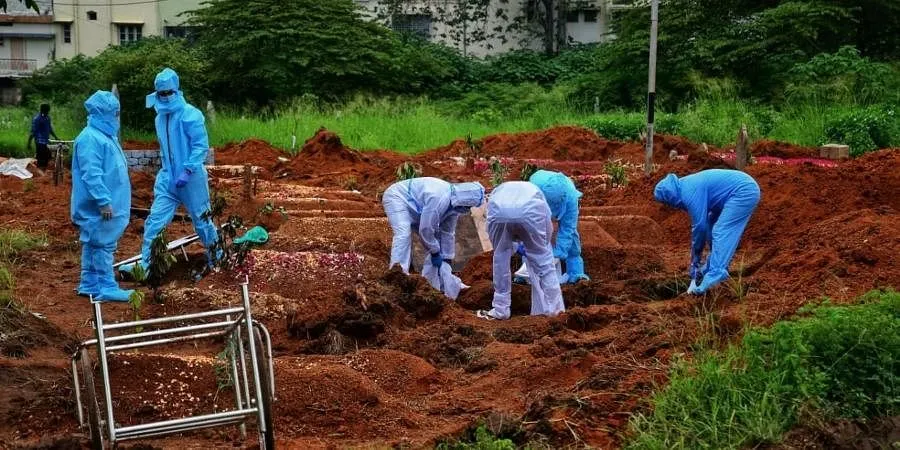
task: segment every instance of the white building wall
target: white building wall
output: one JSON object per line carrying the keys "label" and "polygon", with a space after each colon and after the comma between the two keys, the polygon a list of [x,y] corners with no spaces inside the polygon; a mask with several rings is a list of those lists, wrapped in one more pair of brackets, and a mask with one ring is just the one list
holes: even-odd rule
{"label": "white building wall", "polygon": [[[539,33],[526,31],[512,32],[501,32],[502,36],[492,36],[488,39],[477,41],[472,38],[464,39],[462,25],[449,26],[439,21],[440,17],[433,17],[430,40],[443,43],[471,56],[482,57],[525,48],[535,50],[543,50],[543,43]],[[572,41],[585,44],[590,43],[605,42],[613,37],[609,33],[611,8],[609,0],[593,0],[585,4],[588,8],[597,11],[595,22],[586,22],[584,13],[579,11],[579,22],[567,22],[567,33]],[[466,34],[470,35],[479,29],[485,30],[487,34],[497,35],[494,29],[498,27],[505,30],[511,21],[498,18],[496,14],[499,9],[506,9],[506,15],[510,20],[524,15],[523,1],[511,0],[505,3],[496,0],[488,7],[488,20],[474,21],[466,24]],[[377,20],[384,7],[378,0],[356,0],[364,16],[372,20]],[[406,8],[403,13],[418,14],[422,6],[435,0],[422,0],[417,4]],[[445,2],[450,5],[452,9],[452,2]],[[391,25],[388,19],[386,25]]]}

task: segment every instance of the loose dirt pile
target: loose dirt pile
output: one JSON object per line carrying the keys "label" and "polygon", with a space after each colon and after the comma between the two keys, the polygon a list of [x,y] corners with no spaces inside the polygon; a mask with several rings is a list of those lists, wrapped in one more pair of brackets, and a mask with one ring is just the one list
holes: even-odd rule
{"label": "loose dirt pile", "polygon": [[[605,161],[612,158],[625,160],[636,163],[644,161],[644,146],[639,142],[624,142],[607,140],[589,129],[578,127],[558,127],[540,131],[492,135],[470,143],[463,139],[457,140],[447,146],[425,153],[421,158],[430,158],[456,156],[466,157],[485,156],[501,156],[522,159],[553,160],[560,161]],[[656,162],[665,161],[673,150],[680,155],[686,155],[700,148],[698,144],[692,143],[683,138],[674,136],[657,135],[654,142],[654,158]]]}

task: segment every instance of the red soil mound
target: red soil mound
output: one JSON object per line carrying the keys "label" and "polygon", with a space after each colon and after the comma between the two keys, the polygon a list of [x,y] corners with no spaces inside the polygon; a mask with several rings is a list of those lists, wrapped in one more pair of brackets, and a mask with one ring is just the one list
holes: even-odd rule
{"label": "red soil mound", "polygon": [[755,141],[751,146],[751,154],[755,156],[770,156],[782,158],[801,158],[818,157],[819,153],[816,148],[804,147],[782,142],[767,140]]}
{"label": "red soil mound", "polygon": [[249,164],[262,167],[266,169],[271,169],[280,164],[279,157],[289,157],[289,155],[274,147],[265,141],[258,139],[250,139],[237,143],[230,143],[221,148],[216,150],[216,164],[223,165],[240,165]]}

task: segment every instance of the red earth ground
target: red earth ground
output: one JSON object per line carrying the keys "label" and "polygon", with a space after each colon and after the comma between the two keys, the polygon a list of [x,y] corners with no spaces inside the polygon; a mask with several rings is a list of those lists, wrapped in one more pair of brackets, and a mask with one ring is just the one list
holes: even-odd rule
{"label": "red earth ground", "polygon": [[[642,176],[643,148],[639,142],[611,142],[581,128],[565,127],[530,133],[491,136],[479,142],[477,155],[463,140],[413,157],[382,151],[361,153],[344,146],[337,135],[321,129],[294,158],[256,139],[219,148],[216,163],[262,167],[254,201],[244,201],[241,175],[211,178],[212,189],[229,199],[228,212],[270,228],[271,242],[255,252],[248,267],[254,312],[273,334],[276,383],[275,424],[279,448],[421,447],[459,436],[480,422],[520,443],[607,448],[620,446],[631,414],[648,410],[647,399],[654,387],[664,383],[671,358],[689,354],[699,340],[724,344],[738,337],[745,328],[790,317],[801,305],[827,296],[837,303],[850,302],[867,290],[900,285],[900,150],[885,150],[831,167],[759,164],[748,167],[764,192],[732,267],[734,278],[704,297],[685,296],[689,230],[688,215],[658,205],[652,198],[653,184],[669,172],[684,174],[728,164],[680,137],[658,136],[654,160],[658,166],[648,179]],[[386,270],[391,233],[377,200],[401,162],[411,161],[425,173],[453,180],[489,180],[486,158],[499,157],[515,179],[526,160],[545,168],[567,171],[585,193],[580,225],[590,282],[563,288],[567,312],[555,318],[529,317],[529,288],[514,287],[512,320],[501,322],[478,320],[472,310],[491,306],[491,252],[473,257],[460,275],[471,287],[454,303],[433,290],[419,277]],[[55,188],[47,176],[29,183],[7,177],[0,179],[0,227],[44,234],[49,244],[24,253],[9,263],[16,277],[15,300],[47,319],[25,313],[0,316],[0,443],[38,448],[80,448],[86,441],[77,426],[68,366],[76,342],[91,337],[89,302],[72,293],[80,275],[77,231],[69,222],[69,182]],[[216,387],[215,358],[220,342],[197,348],[185,346],[123,354],[110,360],[117,422],[131,424],[228,407],[229,393]],[[161,290],[162,304],[147,301],[140,314],[145,319],[238,304],[236,274],[220,272],[192,282],[187,270],[202,260],[202,249],[194,248],[191,262],[180,262]],[[143,442],[144,448],[204,448],[248,445],[233,426]],[[120,242],[119,258],[139,252],[143,221],[135,218]],[[602,168],[609,159],[620,160],[630,172],[626,187],[611,188]],[[134,206],[148,206],[152,198],[152,176],[132,174]],[[777,143],[762,143],[756,153],[782,157],[809,156],[808,152]],[[127,305],[105,304],[106,320],[129,320],[133,314]],[[176,222],[169,229],[170,238],[192,233],[190,223]],[[687,158],[669,161],[670,150]]]}

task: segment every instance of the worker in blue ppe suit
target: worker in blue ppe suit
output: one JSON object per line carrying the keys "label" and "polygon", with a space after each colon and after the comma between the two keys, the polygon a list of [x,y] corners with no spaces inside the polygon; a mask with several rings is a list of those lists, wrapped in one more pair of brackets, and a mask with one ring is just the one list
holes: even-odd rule
{"label": "worker in blue ppe suit", "polygon": [[455,232],[459,215],[469,213],[471,208],[480,206],[484,198],[484,187],[476,182],[452,184],[437,178],[423,177],[401,181],[393,184],[383,194],[383,206],[393,231],[393,237],[389,267],[399,264],[404,273],[408,273],[411,262],[412,233],[417,232],[424,247],[430,255],[422,272],[433,287],[442,291],[449,297],[455,299],[462,287],[461,281],[451,273],[450,264],[455,256]]}
{"label": "worker in blue ppe suit", "polygon": [[77,291],[79,295],[88,296],[104,301],[128,301],[133,291],[120,289],[115,279],[113,267],[113,257],[118,241],[129,223],[131,204],[131,188],[126,159],[118,140],[120,103],[113,93],[98,90],[84,103],[88,114],[88,124],[75,140],[72,164],[71,220],[80,228],[79,240],[82,244],[81,279]]}
{"label": "worker in blue ppe suit", "polygon": [[576,283],[582,280],[589,280],[584,269],[584,263],[581,253],[581,244],[578,229],[579,203],[582,193],[578,191],[570,178],[561,173],[544,170],[538,170],[530,177],[529,181],[537,186],[543,194],[550,208],[552,217],[558,221],[558,230],[555,244],[553,248],[553,257],[565,261],[566,272],[562,277],[562,283]]}
{"label": "worker in blue ppe suit", "polygon": [[[728,268],[740,241],[741,236],[760,199],[760,188],[752,177],[741,171],[722,169],[711,169],[680,178],[673,174],[668,175],[655,186],[654,199],[671,207],[686,210],[690,216],[692,224],[691,235],[691,263],[689,271],[692,282],[687,293],[699,295],[728,278]],[[710,242],[710,252],[706,264],[701,267],[701,258],[706,242]],[[702,278],[698,286],[696,281]]]}
{"label": "worker in blue ppe suit", "polygon": [[[211,218],[203,216],[210,208],[207,172],[204,163],[209,150],[208,137],[203,114],[195,107],[187,103],[179,87],[179,76],[169,67],[157,74],[155,81],[156,91],[146,96],[146,106],[157,110],[155,125],[161,152],[162,167],[157,176],[154,187],[154,198],[149,215],[145,222],[141,264],[145,269],[149,266],[150,246],[153,240],[171,221],[179,205],[184,205],[190,216],[197,234],[209,252],[218,241],[218,234]],[[136,263],[121,266],[120,271],[132,272]],[[210,264],[214,263],[222,249],[217,249],[216,255],[208,254]]]}
{"label": "worker in blue ppe suit", "polygon": [[520,254],[527,262],[532,287],[531,314],[555,316],[565,310],[559,280],[554,262],[551,240],[553,229],[550,207],[539,189],[533,183],[517,181],[503,183],[493,190],[487,202],[487,231],[494,250],[493,257],[493,278],[494,294],[491,311],[477,311],[478,318],[506,320],[510,317],[512,277],[510,266],[510,260],[514,251]]}

